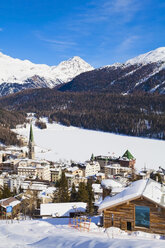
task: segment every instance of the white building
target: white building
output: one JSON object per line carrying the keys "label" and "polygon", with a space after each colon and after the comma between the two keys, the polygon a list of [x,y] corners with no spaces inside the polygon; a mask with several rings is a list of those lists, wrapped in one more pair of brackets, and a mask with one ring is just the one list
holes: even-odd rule
{"label": "white building", "polygon": [[41,204],[40,207],[40,215],[43,217],[60,217],[64,216],[65,217],[69,217],[75,214],[82,213],[86,212],[86,209],[87,203],[81,202],[71,202],[67,203],[57,203]]}
{"label": "white building", "polygon": [[18,175],[27,177],[28,178],[34,178],[32,179],[38,178],[42,180],[46,180],[50,181],[51,180],[50,165],[47,161],[41,160],[41,161],[26,159],[25,159],[18,162],[18,166],[17,169]]}
{"label": "white building", "polygon": [[119,174],[123,176],[126,176],[127,174],[132,172],[132,169],[127,167],[123,167],[119,165],[121,164],[116,163],[114,164],[107,165],[104,167],[105,173],[105,178],[108,178],[115,175]]}
{"label": "white building", "polygon": [[83,172],[83,176],[86,177],[93,176],[97,174],[100,170],[100,166],[99,162],[95,161],[87,161],[82,167]]}

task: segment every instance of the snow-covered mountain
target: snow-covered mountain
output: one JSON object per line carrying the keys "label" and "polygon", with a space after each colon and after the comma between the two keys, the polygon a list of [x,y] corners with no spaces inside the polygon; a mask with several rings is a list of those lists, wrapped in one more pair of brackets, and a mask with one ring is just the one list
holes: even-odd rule
{"label": "snow-covered mountain", "polygon": [[79,75],[75,77],[72,81],[62,86],[59,90],[66,91],[104,91],[109,92],[126,94],[138,91],[148,92],[150,93],[157,92],[161,94],[165,94],[165,46],[141,55],[129,60],[122,64],[121,63],[117,63],[99,68]]}
{"label": "snow-covered mountain", "polygon": [[76,56],[66,61],[61,62],[58,66],[50,66],[43,64],[35,64],[27,60],[22,60],[13,58],[3,54],[4,53],[0,53],[0,95],[6,95],[10,93],[16,92],[26,88],[47,87],[51,88],[59,84],[68,82],[78,75],[83,72],[89,71],[95,69],[79,57]]}
{"label": "snow-covered mountain", "polygon": [[158,48],[149,52],[138,56],[134,58],[127,61],[126,64],[145,64],[159,62],[164,62],[165,64],[165,47],[162,47]]}

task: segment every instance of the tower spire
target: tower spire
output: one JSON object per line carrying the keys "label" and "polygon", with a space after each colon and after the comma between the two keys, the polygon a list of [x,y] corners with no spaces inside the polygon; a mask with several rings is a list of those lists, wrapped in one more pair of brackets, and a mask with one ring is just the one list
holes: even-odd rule
{"label": "tower spire", "polygon": [[30,123],[30,129],[29,142],[34,142],[34,138],[33,134],[32,123]]}
{"label": "tower spire", "polygon": [[35,158],[34,143],[34,139],[33,132],[32,123],[30,123],[30,130],[29,139],[28,150],[29,148],[28,157],[30,159],[34,159]]}

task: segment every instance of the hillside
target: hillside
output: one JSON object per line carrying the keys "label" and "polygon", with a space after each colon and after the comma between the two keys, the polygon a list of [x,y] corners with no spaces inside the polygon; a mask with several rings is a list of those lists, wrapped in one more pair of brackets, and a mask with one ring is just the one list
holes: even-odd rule
{"label": "hillside", "polygon": [[85,72],[75,77],[73,80],[59,88],[60,91],[67,91],[80,92],[84,91],[97,92],[106,92],[124,94],[134,93],[139,92],[143,92],[165,94],[165,46],[152,51],[129,60],[122,64],[118,63],[110,65],[97,69],[87,72]]}
{"label": "hillside", "polygon": [[147,94],[125,95],[125,96],[116,94],[102,93],[87,93],[59,92],[53,89],[37,89],[33,90],[28,90],[10,96],[4,97],[0,99],[0,106],[12,110],[31,112],[35,112],[39,116],[47,116],[50,122],[52,121],[56,121],[68,126],[71,125],[90,129],[129,135],[134,136],[139,136],[162,139],[165,139],[165,133],[164,129],[165,123],[165,100],[164,95],[151,95]]}
{"label": "hillside", "polygon": [[12,111],[8,111],[4,109],[0,109],[0,143],[7,145],[21,145],[21,140],[20,142],[17,138],[17,135],[9,129],[15,128],[17,124],[20,124],[25,122],[26,120],[26,114],[22,113],[24,112]]}

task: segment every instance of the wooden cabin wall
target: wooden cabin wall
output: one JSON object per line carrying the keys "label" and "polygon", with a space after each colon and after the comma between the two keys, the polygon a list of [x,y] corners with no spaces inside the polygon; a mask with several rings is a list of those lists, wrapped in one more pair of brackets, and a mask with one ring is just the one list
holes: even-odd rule
{"label": "wooden cabin wall", "polygon": [[[165,236],[165,209],[161,208],[154,203],[143,198],[139,198],[137,199],[117,206],[112,208],[107,208],[104,212],[104,227],[107,228],[112,226],[120,228],[123,230],[127,230],[127,222],[131,222],[132,230],[133,231],[144,231],[154,233],[164,234]],[[145,206],[150,208],[150,226],[149,228],[141,227],[136,227],[135,224],[135,208],[136,204],[138,206]]]}

